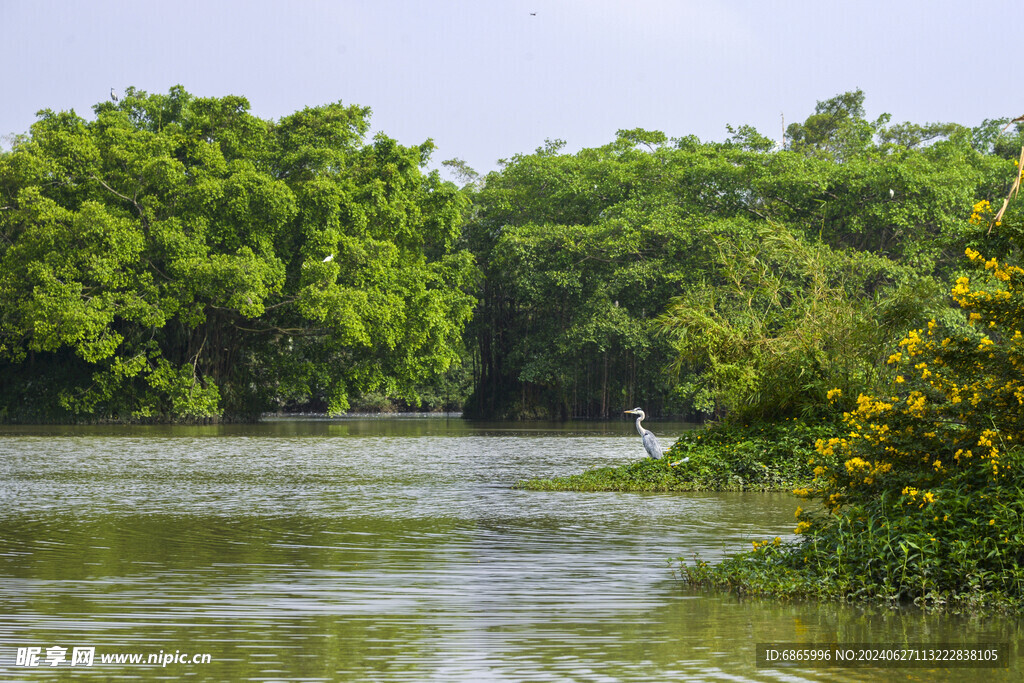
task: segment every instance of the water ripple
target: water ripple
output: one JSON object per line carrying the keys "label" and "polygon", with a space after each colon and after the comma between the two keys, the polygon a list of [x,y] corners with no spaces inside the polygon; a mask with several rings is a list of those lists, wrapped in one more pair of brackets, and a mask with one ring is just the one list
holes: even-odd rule
{"label": "water ripple", "polygon": [[[757,670],[752,663],[754,642],[902,637],[952,641],[965,631],[956,620],[937,621],[920,615],[864,614],[848,608],[749,601],[683,589],[665,560],[674,556],[718,559],[768,535],[790,538],[795,501],[785,494],[640,494],[527,492],[508,488],[519,479],[562,475],[643,457],[629,425],[514,426],[435,421],[293,422],[205,428],[6,430],[0,441],[0,675],[25,676],[12,662],[17,646],[94,645],[98,652],[210,652],[214,663],[201,666],[98,665],[91,673],[108,678],[196,676],[224,680],[438,680],[443,681],[870,680],[859,672]],[[1019,643],[1019,622],[993,622],[984,636]],[[31,679],[66,676],[67,667],[33,669]],[[668,438],[686,426],[660,425]]]}

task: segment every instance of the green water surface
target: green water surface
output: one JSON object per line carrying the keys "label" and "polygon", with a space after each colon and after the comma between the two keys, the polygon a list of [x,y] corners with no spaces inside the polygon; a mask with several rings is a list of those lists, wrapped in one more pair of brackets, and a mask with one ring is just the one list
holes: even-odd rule
{"label": "green water surface", "polygon": [[[196,427],[0,427],[0,679],[104,679],[463,681],[580,681],[1023,680],[1021,619],[975,619],[817,603],[786,604],[687,589],[666,562],[677,556],[717,559],[767,537],[791,538],[796,500],[783,494],[648,494],[529,492],[508,488],[521,478],[558,476],[644,457],[632,424],[477,424],[438,417],[322,420],[272,420],[261,424]],[[1010,661],[1005,669],[771,669],[755,667],[754,648],[760,642],[875,643],[1009,643]],[[209,654],[210,663],[101,663],[100,655]],[[50,666],[45,654],[51,648],[94,647],[95,663]],[[666,445],[688,425],[650,424]],[[18,648],[40,647],[39,666],[18,665]]]}

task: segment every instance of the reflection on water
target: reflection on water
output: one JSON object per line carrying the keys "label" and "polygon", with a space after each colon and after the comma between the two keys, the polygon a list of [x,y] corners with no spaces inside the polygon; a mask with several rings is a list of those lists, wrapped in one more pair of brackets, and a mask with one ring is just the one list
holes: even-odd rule
{"label": "reflection on water", "polygon": [[[1022,642],[1018,619],[980,621],[841,606],[754,601],[684,589],[665,562],[678,555],[715,559],[766,536],[790,534],[795,500],[783,494],[584,494],[516,491],[507,487],[519,479],[563,474],[643,457],[631,423],[554,425],[487,424],[435,419],[283,420],[261,424],[200,427],[5,427],[0,432],[0,676],[30,678],[15,662],[17,647],[95,646],[97,653],[210,652],[214,661],[205,665],[95,664],[88,672],[106,678],[178,678],[187,675],[224,680],[877,680],[875,670],[756,670],[755,642]],[[1017,680],[1023,668],[1017,659],[1010,670],[897,671],[905,680]],[[31,680],[68,676],[70,666],[32,668]],[[653,429],[668,441],[687,426],[654,422]]]}

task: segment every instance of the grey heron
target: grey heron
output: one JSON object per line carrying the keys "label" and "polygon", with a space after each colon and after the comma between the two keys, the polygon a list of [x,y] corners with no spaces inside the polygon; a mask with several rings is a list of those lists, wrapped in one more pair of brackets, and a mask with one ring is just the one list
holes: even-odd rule
{"label": "grey heron", "polygon": [[[644,448],[650,458],[655,459],[661,459],[664,454],[657,439],[653,433],[641,426],[641,422],[646,416],[644,411],[638,407],[631,410],[623,411],[628,414],[636,415],[636,428],[641,437]],[[690,461],[688,456],[676,461],[668,464],[672,467]]]}
{"label": "grey heron", "polygon": [[628,414],[636,415],[636,428],[641,437],[644,448],[650,458],[659,459],[663,457],[663,452],[657,439],[652,432],[642,427],[641,423],[646,416],[643,410],[639,408],[623,411]]}

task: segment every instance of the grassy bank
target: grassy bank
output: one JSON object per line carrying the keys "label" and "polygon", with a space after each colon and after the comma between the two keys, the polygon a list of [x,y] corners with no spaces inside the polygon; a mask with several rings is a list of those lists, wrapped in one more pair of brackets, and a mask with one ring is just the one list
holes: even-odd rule
{"label": "grassy bank", "polygon": [[[837,426],[831,423],[808,424],[797,420],[788,420],[780,423],[747,425],[720,424],[686,433],[676,441],[661,460],[645,459],[622,466],[598,468],[565,477],[521,481],[515,487],[531,490],[671,492],[676,491],[787,491],[806,484],[813,476],[814,445],[817,439],[831,436]],[[678,462],[689,457],[686,463]]]}

